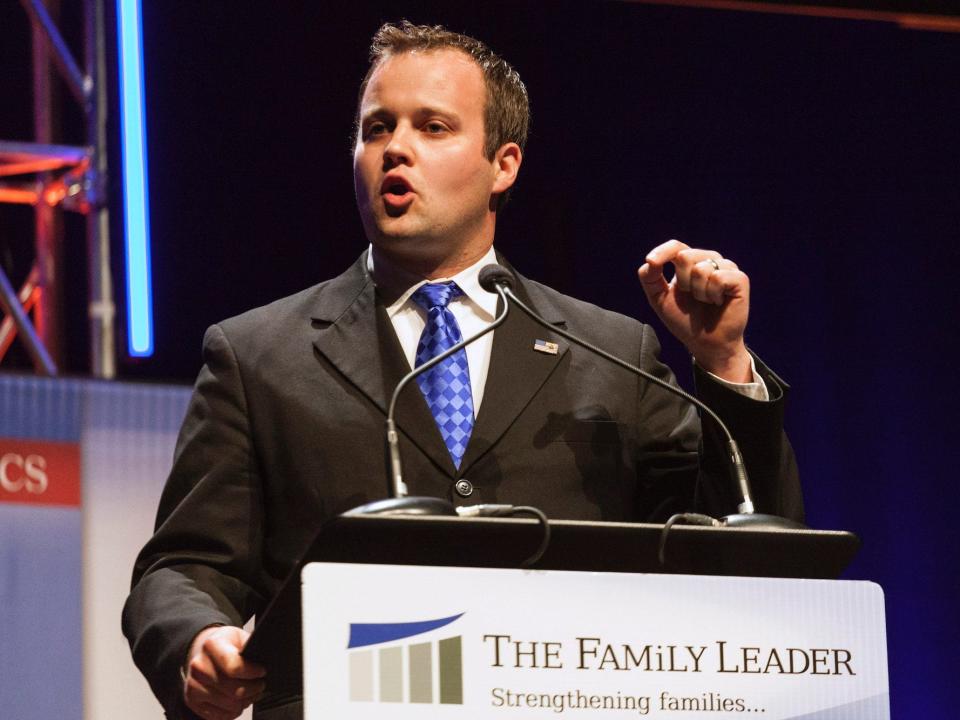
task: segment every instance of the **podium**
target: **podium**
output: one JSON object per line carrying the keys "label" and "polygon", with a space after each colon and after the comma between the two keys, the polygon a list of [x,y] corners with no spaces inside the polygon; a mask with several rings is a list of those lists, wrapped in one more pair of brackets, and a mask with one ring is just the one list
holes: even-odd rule
{"label": "podium", "polygon": [[[552,542],[532,573],[513,570],[515,578],[551,577],[556,574],[575,584],[570,578],[621,578],[640,573],[648,584],[658,578],[685,583],[703,576],[694,594],[725,591],[754,577],[762,585],[766,578],[821,580],[835,579],[856,553],[860,542],[850,532],[673,526],[666,540],[664,565],[657,559],[663,525],[551,521]],[[337,517],[327,522],[267,610],[261,615],[243,654],[268,668],[268,690],[257,711],[280,707],[301,697],[303,678],[301,591],[301,570],[310,563],[321,563],[329,569],[354,567],[362,573],[364,565],[395,566],[403,572],[442,568],[515,570],[540,544],[543,528],[535,519],[468,519],[433,517]],[[348,605],[358,592],[354,586],[327,579],[321,584],[320,596],[341,594]],[[394,588],[376,599],[382,621],[394,620],[392,597],[403,593]],[[876,718],[876,706],[885,704],[886,670],[884,654],[881,700],[873,700],[870,718]],[[340,631],[333,644],[342,652],[349,639]],[[370,568],[371,577],[385,576],[385,568]],[[706,586],[727,577],[725,589]],[[440,705],[419,710],[432,712],[448,709]],[[835,583],[822,583],[803,586],[821,589]],[[704,642],[709,651],[715,654],[717,645]],[[360,705],[351,714],[360,718]],[[380,714],[390,705],[378,706]]]}

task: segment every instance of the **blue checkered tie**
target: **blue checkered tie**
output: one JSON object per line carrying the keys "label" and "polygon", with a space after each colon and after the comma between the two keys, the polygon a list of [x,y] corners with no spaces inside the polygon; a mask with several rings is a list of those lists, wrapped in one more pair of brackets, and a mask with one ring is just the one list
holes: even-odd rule
{"label": "blue checkered tie", "polygon": [[[474,412],[468,364],[465,350],[461,350],[416,378],[437,424],[455,466],[459,468],[474,425]],[[412,296],[412,300],[429,313],[427,322],[418,344],[414,363],[419,366],[462,340],[461,332],[454,316],[447,306],[451,300],[462,295],[463,291],[453,282],[422,285]]]}

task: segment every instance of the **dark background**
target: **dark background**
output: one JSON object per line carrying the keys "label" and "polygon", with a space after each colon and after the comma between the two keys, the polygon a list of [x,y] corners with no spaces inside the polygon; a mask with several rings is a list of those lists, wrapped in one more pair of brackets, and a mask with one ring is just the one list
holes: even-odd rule
{"label": "dark background", "polygon": [[[523,273],[575,296],[656,323],[634,278],[646,250],[671,237],[720,250],[740,263],[754,281],[749,343],[794,387],[786,422],[802,469],[811,527],[852,529],[865,544],[846,577],[878,581],[886,591],[893,718],[953,718],[957,704],[958,605],[956,504],[957,434],[954,364],[960,261],[960,34],[904,30],[888,23],[600,2],[365,3],[249,2],[144,2],[156,345],[154,358],[120,366],[123,379],[191,381],[198,369],[201,334],[210,323],[338,274],[366,247],[353,202],[350,139],[357,85],[365,70],[369,38],[381,21],[407,18],[477,35],[516,65],[530,92],[534,121],[519,183],[500,221],[496,244]],[[0,13],[4,96],[29,98],[27,25],[11,2]],[[68,226],[69,372],[86,372],[84,248]],[[18,283],[29,266],[29,209],[0,207],[0,260]],[[0,138],[29,139],[29,106],[2,101]],[[663,338],[667,356],[688,386],[687,358],[670,338]],[[114,233],[119,298],[122,261],[119,226]],[[67,131],[77,126],[65,110]]]}

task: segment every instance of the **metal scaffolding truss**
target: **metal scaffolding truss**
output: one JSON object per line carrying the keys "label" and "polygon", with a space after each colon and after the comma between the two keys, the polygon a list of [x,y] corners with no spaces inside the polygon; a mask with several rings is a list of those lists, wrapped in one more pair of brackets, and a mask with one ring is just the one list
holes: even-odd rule
{"label": "metal scaffolding truss", "polygon": [[[107,95],[104,53],[104,0],[83,0],[84,65],[82,71],[50,14],[59,0],[19,0],[32,25],[34,143],[0,141],[0,202],[33,205],[35,213],[35,262],[18,293],[0,266],[0,307],[5,315],[0,326],[0,363],[18,333],[38,373],[54,376],[62,364],[63,341],[62,284],[62,224],[58,218],[63,209],[85,214],[89,274],[90,370],[95,377],[112,378],[116,372],[114,325],[115,308],[110,270],[108,211],[106,191],[107,153],[106,125]],[[86,145],[78,146],[55,144],[52,108],[54,67],[82,110]]]}

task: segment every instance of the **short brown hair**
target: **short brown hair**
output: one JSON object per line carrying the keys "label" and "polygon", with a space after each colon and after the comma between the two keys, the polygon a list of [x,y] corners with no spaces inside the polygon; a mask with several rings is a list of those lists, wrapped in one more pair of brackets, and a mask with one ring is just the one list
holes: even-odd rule
{"label": "short brown hair", "polygon": [[477,63],[483,73],[486,90],[486,98],[484,114],[485,150],[487,158],[492,160],[497,150],[506,143],[514,142],[523,150],[527,139],[530,115],[527,91],[516,70],[483,43],[472,37],[449,31],[442,26],[415,25],[406,19],[397,24],[384,23],[374,35],[370,49],[370,66],[359,87],[358,110],[370,77],[379,64],[390,56],[409,52],[454,49],[466,53]]}

